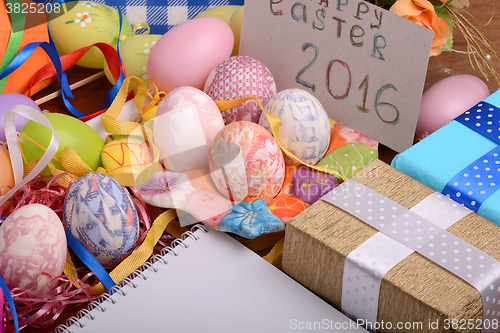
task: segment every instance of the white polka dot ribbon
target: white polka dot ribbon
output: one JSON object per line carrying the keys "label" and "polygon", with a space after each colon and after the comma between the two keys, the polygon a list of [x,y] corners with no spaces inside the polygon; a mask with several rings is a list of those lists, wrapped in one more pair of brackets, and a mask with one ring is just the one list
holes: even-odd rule
{"label": "white polka dot ribbon", "polygon": [[[448,196],[472,210],[477,212],[482,203],[491,195],[500,188],[500,146],[497,146],[473,162],[452,178],[446,185],[442,193]],[[500,109],[493,105],[486,102],[482,101],[455,119],[455,120],[497,143],[500,143]]]}
{"label": "white polka dot ribbon", "polygon": [[[363,185],[349,179],[326,195],[322,199],[335,205],[380,231],[347,256],[344,274],[342,301],[342,311],[357,319],[376,322],[380,284],[382,278],[392,267],[415,251],[465,280],[481,293],[483,304],[483,323],[500,319],[500,263],[490,256],[447,231],[447,228],[470,211],[439,194],[435,194],[409,210]],[[495,332],[490,325],[484,325],[482,332]],[[448,219],[438,218],[446,214]]]}

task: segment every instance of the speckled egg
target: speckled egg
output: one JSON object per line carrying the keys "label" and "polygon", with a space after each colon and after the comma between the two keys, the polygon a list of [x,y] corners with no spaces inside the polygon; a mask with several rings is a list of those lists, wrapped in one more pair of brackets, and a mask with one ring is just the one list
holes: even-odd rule
{"label": "speckled egg", "polygon": [[350,142],[334,150],[325,156],[316,166],[336,171],[346,178],[350,178],[355,174],[360,171],[374,159],[378,158],[378,153],[377,149],[367,145],[359,143],[354,143]]}
{"label": "speckled egg", "polygon": [[20,287],[44,293],[49,292],[53,286],[51,282],[54,277],[61,275],[66,261],[67,247],[65,232],[60,219],[55,212],[46,206],[39,204],[28,204],[16,210],[5,220],[0,228],[0,274],[8,285],[14,287]]}
{"label": "speckled egg", "polygon": [[204,92],[196,88],[188,86],[183,86],[173,90],[163,99],[157,110],[153,126],[153,139],[160,152],[160,159],[167,170],[175,172],[183,172],[201,169],[208,170],[208,163],[209,145],[217,133],[225,126],[219,109],[213,100]]}
{"label": "speckled egg", "polygon": [[[277,93],[265,106],[265,111],[281,120],[281,125],[278,132],[278,139],[283,146],[301,161],[313,165],[323,158],[329,146],[331,131],[329,119],[325,110],[321,104],[313,95],[302,89],[287,89]],[[260,118],[259,124],[271,132],[271,129],[266,115],[262,114]]]}
{"label": "speckled egg", "polygon": [[281,188],[285,174],[285,167],[283,155],[276,141],[269,132],[259,125],[251,122],[242,121],[232,123],[224,127],[216,136],[211,146],[209,163],[212,177],[217,188],[221,194],[235,201],[240,201],[247,197],[254,197],[271,198],[277,195]]}
{"label": "speckled egg", "polygon": [[[274,78],[266,66],[256,59],[248,56],[239,55],[226,59],[213,69],[206,81],[204,91],[215,100],[231,100],[253,96],[257,97],[264,106],[276,93],[276,87]],[[258,123],[261,115],[261,109],[256,100],[249,100],[231,109],[221,112],[226,125],[236,121],[249,121]]]}
{"label": "speckled egg", "polygon": [[137,212],[131,199],[125,188],[109,176],[103,174],[91,173],[77,179],[69,188],[64,203],[64,215],[65,229],[77,238],[102,265],[107,266],[114,265],[135,248],[139,235],[139,224]]}

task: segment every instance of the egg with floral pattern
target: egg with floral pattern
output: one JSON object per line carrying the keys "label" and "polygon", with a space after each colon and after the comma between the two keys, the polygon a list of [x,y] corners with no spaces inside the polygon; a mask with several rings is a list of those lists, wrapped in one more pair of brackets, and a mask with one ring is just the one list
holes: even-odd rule
{"label": "egg with floral pattern", "polygon": [[[153,47],[162,36],[163,35],[151,34],[144,34],[142,35],[137,35],[126,39],[120,42],[120,54],[126,76],[126,77],[130,77],[134,76],[139,78],[147,84],[149,84],[149,77],[147,65],[149,56]],[[111,84],[116,84],[108,65],[105,61],[104,63],[104,71],[107,78]],[[135,83],[131,82],[131,86],[135,87]]]}
{"label": "egg with floral pattern", "polygon": [[139,235],[139,222],[137,212],[130,196],[124,187],[108,175],[96,173],[90,173],[79,178],[69,187],[64,203],[63,213],[65,225],[65,229],[78,239],[103,266],[110,266],[117,263],[135,248]]}
{"label": "egg with floral pattern", "polygon": [[[119,16],[119,12],[114,8],[101,3],[91,1],[63,2],[61,10],[48,12],[48,25],[51,35],[60,54],[64,55],[93,44],[99,42],[105,43],[114,47],[117,43],[119,37],[131,37],[133,34],[131,26],[126,17],[122,16],[122,23],[120,32]],[[85,54],[76,64],[83,67],[103,69],[104,57],[101,51],[96,47],[89,49]]]}
{"label": "egg with floral pattern", "polygon": [[242,201],[246,196],[253,197],[271,198],[277,195],[281,188],[285,175],[285,168],[284,159],[280,148],[273,136],[261,126],[252,122],[240,121],[225,126],[215,137],[210,149],[209,165],[212,177],[217,188],[221,194],[235,201]]}
{"label": "egg with floral pattern", "polygon": [[62,274],[66,260],[67,248],[66,235],[61,220],[53,210],[41,204],[28,204],[17,209],[4,221],[0,228],[0,274],[7,284],[12,287],[21,287],[43,293],[49,292],[53,286],[51,282],[56,277]]}

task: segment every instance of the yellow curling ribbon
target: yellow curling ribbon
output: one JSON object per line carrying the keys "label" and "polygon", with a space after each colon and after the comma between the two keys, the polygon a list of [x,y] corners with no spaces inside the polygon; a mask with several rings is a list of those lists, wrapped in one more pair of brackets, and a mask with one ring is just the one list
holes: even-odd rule
{"label": "yellow curling ribbon", "polygon": [[[278,138],[278,132],[281,122],[279,118],[272,115],[264,111],[264,108],[258,98],[253,96],[239,99],[231,100],[219,101],[215,101],[221,112],[228,110],[237,106],[249,100],[253,100],[257,101],[262,111],[266,116],[268,120],[271,127],[273,136],[284,153],[288,156],[298,161],[302,164],[306,166],[315,170],[334,175],[338,180],[345,181],[345,177],[336,171],[324,168],[311,165],[304,162],[299,159],[282,145]],[[330,120],[330,125],[332,122]]]}
{"label": "yellow curling ribbon", "polygon": [[[57,159],[54,156],[54,161],[60,163],[64,170],[59,170],[52,163],[48,163],[48,167],[54,176],[64,173],[69,173],[76,179],[88,173],[101,173],[110,176],[123,186],[134,186],[141,185],[154,176],[158,169],[159,158],[160,154],[159,150],[153,143],[153,137],[151,129],[136,122],[116,120],[120,113],[126,100],[129,85],[131,80],[137,84],[137,92],[134,100],[138,110],[142,110],[148,88],[146,84],[141,80],[135,77],[131,77],[125,79],[123,84],[111,106],[105,113],[101,115],[105,130],[112,135],[133,136],[137,136],[143,138],[149,145],[152,151],[153,157],[153,162],[139,173],[130,172],[116,173],[108,173],[104,168],[100,168],[93,170],[87,165],[73,149],[69,147],[65,147]],[[38,159],[27,164],[23,174],[27,175],[34,167],[38,163]],[[61,186],[68,187],[70,183],[68,177],[61,177],[57,181]],[[39,145],[26,135],[22,134],[23,137],[31,141],[45,151],[46,150],[43,146]],[[160,103],[161,99],[156,99],[156,103]],[[23,154],[23,159],[26,161]]]}
{"label": "yellow curling ribbon", "polygon": [[[129,276],[132,272],[136,270],[149,259],[153,252],[153,249],[162,235],[164,231],[168,226],[177,216],[175,209],[169,209],[157,217],[153,223],[145,239],[138,249],[133,252],[121,262],[118,266],[114,268],[110,274],[111,277],[115,283],[119,283],[123,279]],[[101,294],[107,291],[101,282],[91,289],[94,295]]]}

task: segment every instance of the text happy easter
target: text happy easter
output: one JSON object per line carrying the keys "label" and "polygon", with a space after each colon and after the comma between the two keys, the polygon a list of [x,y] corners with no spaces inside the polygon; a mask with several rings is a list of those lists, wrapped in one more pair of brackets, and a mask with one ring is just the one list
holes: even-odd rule
{"label": "text happy easter", "polygon": [[[327,33],[334,30],[333,39],[349,38],[350,44],[354,47],[363,48],[370,41],[370,52],[372,57],[380,60],[385,61],[382,50],[387,46],[387,39],[380,33],[383,23],[383,12],[375,7],[372,11],[365,2],[358,2],[356,6],[349,5],[349,0],[339,0],[335,1],[321,0],[312,0],[307,5],[307,1],[299,2],[294,2],[291,7],[282,0],[270,0],[270,10],[273,15],[277,16],[288,15],[299,24],[308,25],[311,29]],[[348,23],[346,17],[353,17],[355,24]],[[373,33],[368,35],[369,31]]]}

